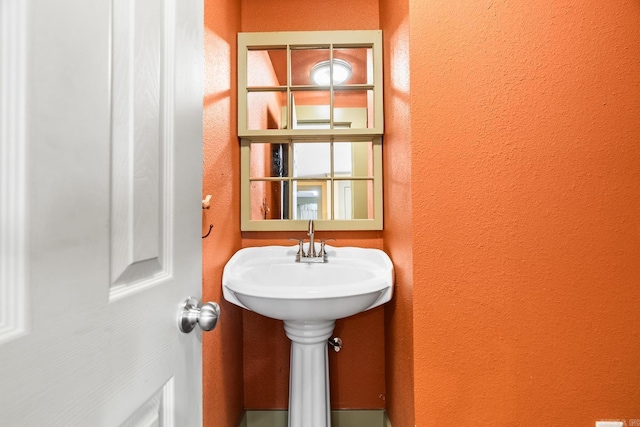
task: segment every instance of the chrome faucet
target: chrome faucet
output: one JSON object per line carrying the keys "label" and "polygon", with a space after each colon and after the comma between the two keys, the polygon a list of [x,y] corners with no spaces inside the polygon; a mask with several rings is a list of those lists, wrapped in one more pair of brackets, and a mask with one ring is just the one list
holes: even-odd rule
{"label": "chrome faucet", "polygon": [[307,257],[315,258],[316,256],[315,246],[314,241],[314,224],[313,220],[309,220],[308,227],[307,236],[309,236],[309,248],[307,252]]}
{"label": "chrome faucet", "polygon": [[298,249],[295,260],[296,262],[309,263],[327,263],[327,254],[325,250],[325,242],[329,240],[336,240],[334,239],[328,239],[320,240],[320,251],[316,253],[315,244],[315,229],[313,220],[309,220],[307,234],[309,238],[309,244],[308,249],[305,253],[304,246],[304,239],[292,238],[288,240],[294,240],[298,242]]}

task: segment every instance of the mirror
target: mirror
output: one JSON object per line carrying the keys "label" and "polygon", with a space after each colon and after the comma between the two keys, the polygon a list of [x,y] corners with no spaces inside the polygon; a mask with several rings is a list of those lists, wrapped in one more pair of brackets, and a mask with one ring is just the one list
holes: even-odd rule
{"label": "mirror", "polygon": [[250,148],[250,186],[252,206],[251,220],[342,220],[365,219],[370,220],[374,219],[373,152],[373,141],[361,141],[359,142],[315,142],[271,143],[253,143]]}
{"label": "mirror", "polygon": [[330,32],[239,33],[238,68],[238,128],[242,150],[242,230],[280,230],[303,229],[309,219],[317,220],[317,229],[382,229],[381,137],[382,131],[381,31],[337,31]]}
{"label": "mirror", "polygon": [[308,219],[315,219],[319,230],[360,230],[381,229],[382,192],[381,169],[381,138],[377,137],[368,140],[352,141],[329,140],[325,141],[242,141],[242,230],[286,230],[305,229]]}

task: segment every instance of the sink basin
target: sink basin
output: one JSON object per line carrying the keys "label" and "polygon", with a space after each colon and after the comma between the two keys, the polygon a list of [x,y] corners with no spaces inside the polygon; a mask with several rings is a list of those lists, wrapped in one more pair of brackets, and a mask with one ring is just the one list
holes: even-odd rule
{"label": "sink basin", "polygon": [[253,247],[240,250],[229,260],[224,269],[222,280],[224,299],[237,305],[265,316],[282,320],[302,320],[309,321],[334,320],[350,316],[388,302],[392,298],[393,286],[393,266],[387,254],[380,250],[363,248],[326,246],[328,263],[295,263],[295,257],[298,245],[292,247],[280,246]]}
{"label": "sink basin", "polygon": [[239,250],[227,263],[223,272],[222,282],[224,299],[232,303],[265,316],[284,321],[284,329],[291,342],[290,378],[288,420],[288,427],[331,427],[328,369],[327,341],[332,335],[336,320],[376,307],[389,301],[392,297],[394,278],[393,266],[388,256],[382,250],[350,247],[333,247],[326,244],[327,263],[295,262],[298,245],[290,247],[282,246],[252,247]]}

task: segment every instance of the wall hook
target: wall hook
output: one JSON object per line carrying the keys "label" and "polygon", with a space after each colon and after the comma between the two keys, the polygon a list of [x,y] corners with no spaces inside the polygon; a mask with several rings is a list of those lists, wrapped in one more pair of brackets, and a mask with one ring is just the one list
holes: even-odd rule
{"label": "wall hook", "polygon": [[209,236],[212,230],[213,226],[213,224],[210,224],[209,227],[209,229],[207,233],[201,237],[203,238],[203,239]]}
{"label": "wall hook", "polygon": [[[208,193],[205,198],[205,199],[202,200],[202,209],[210,209],[210,203],[212,196]],[[206,234],[202,236],[203,239],[209,236],[212,230],[214,224],[210,224],[208,230]]]}
{"label": "wall hook", "polygon": [[213,196],[209,195],[210,194],[206,195],[205,199],[202,200],[202,208],[205,209],[209,209],[210,207],[210,201],[212,197]]}

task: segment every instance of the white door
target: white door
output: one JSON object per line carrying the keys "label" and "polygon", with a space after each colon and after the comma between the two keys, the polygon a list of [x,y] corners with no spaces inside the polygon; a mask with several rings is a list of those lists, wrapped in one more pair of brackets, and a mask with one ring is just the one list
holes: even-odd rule
{"label": "white door", "polygon": [[201,189],[203,0],[0,0],[0,426],[201,426],[201,331],[184,335],[177,328],[178,306],[189,296],[201,296]]}

